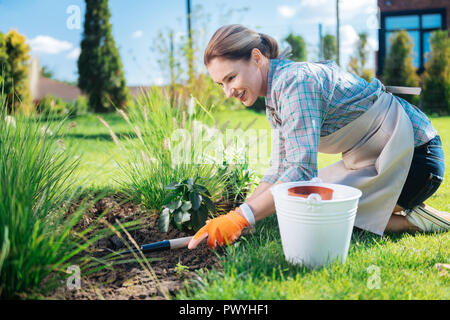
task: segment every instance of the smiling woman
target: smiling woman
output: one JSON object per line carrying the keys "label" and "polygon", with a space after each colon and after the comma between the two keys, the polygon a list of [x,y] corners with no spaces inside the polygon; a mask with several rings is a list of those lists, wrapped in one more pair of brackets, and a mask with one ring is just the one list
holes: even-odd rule
{"label": "smiling woman", "polygon": [[[279,55],[277,42],[269,36],[255,32],[241,25],[227,25],[218,29],[212,37],[205,51],[204,62],[212,79],[222,87],[228,98],[237,98],[247,106],[252,106],[259,96],[265,96],[266,115],[274,131],[272,146],[271,166],[257,187],[244,204],[222,217],[216,218],[206,225],[202,235],[196,233],[188,248],[193,248],[208,235],[208,246],[214,247],[222,242],[225,234],[231,243],[240,235],[244,224],[240,221],[243,217],[252,225],[274,213],[275,207],[270,188],[275,184],[297,181],[308,181],[316,177],[327,183],[341,184],[360,189],[362,193],[354,226],[380,235],[387,231],[444,231],[450,228],[448,213],[442,213],[424,206],[423,202],[435,192],[441,183],[444,174],[442,144],[436,131],[427,117],[419,109],[393,94],[375,77],[370,82],[342,69],[332,61],[310,62],[294,62]],[[342,160],[318,171],[317,156],[319,152],[331,154],[342,154]],[[432,147],[438,151],[434,165],[422,163],[420,153]],[[410,184],[421,188],[412,191]],[[398,216],[398,211],[403,211],[404,215]]]}
{"label": "smiling woman", "polygon": [[278,57],[279,53],[278,45],[275,39],[267,35],[253,31],[240,25],[231,25],[218,29],[212,37],[205,51],[204,58],[204,62],[210,74],[214,81],[223,87],[225,93],[228,98],[234,97],[238,99],[247,106],[253,105],[258,97],[266,95],[267,85],[265,79],[267,79],[269,68],[269,59],[273,59]]}

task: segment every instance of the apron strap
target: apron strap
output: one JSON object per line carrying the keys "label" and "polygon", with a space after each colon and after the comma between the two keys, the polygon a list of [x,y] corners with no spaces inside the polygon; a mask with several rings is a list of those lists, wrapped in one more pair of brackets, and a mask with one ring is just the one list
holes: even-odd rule
{"label": "apron strap", "polygon": [[421,91],[421,88],[419,87],[412,87],[392,86],[384,86],[383,84],[383,90],[394,94],[403,94],[416,95],[420,95]]}

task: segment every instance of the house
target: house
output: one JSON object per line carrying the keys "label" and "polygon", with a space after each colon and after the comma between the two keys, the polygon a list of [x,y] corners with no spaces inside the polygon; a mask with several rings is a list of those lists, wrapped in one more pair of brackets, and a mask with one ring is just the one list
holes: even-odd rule
{"label": "house", "polygon": [[[39,62],[37,58],[33,57],[30,63],[30,92],[33,103],[37,104],[41,100],[48,95],[56,96],[67,102],[72,102],[82,95],[81,90],[77,86],[68,84],[42,76]],[[150,87],[140,86],[128,86],[130,95],[136,98],[142,91],[146,91]]]}
{"label": "house", "polygon": [[379,46],[379,50],[376,55],[376,71],[377,77],[382,77],[385,58],[389,50],[389,36],[394,32],[403,29],[408,32],[414,44],[413,51],[413,65],[418,69],[418,73],[422,73],[427,59],[427,54],[430,50],[429,38],[432,32],[439,29],[448,29],[450,26],[450,0],[377,0],[380,13]]}

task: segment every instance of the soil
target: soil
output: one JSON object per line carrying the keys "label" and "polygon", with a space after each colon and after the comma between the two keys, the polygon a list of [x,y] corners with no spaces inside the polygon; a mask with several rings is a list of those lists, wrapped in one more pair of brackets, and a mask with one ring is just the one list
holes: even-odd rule
{"label": "soil", "polygon": [[[66,283],[49,294],[46,298],[55,299],[112,299],[116,300],[141,299],[170,299],[180,290],[184,288],[186,280],[194,278],[196,274],[195,270],[215,268],[219,267],[217,254],[221,252],[220,248],[213,251],[204,242],[195,249],[191,250],[186,248],[149,253],[145,254],[152,269],[144,268],[137,262],[116,265],[112,268],[98,271],[89,275],[81,275],[81,288],[70,290]],[[138,205],[123,200],[117,195],[113,195],[104,198],[91,205],[76,228],[80,231],[92,225],[105,210],[108,210],[103,219],[114,225],[117,219],[122,223],[138,219],[142,221],[137,230],[129,231],[132,238],[140,245],[153,242],[194,235],[193,231],[181,231],[171,226],[166,234],[158,231],[157,226],[158,215],[145,210]],[[113,235],[96,242],[90,249],[92,255],[99,257],[109,254],[113,251],[120,251],[127,248],[117,235]],[[73,213],[78,207],[80,203],[69,206],[67,214]],[[121,234],[127,242],[131,242],[123,232]]]}

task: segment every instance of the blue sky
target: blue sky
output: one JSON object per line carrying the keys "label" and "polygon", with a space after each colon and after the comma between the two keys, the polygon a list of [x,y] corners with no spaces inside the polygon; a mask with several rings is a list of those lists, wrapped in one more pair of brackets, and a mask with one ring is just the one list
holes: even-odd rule
{"label": "blue sky", "polygon": [[[193,21],[194,28],[205,30],[201,37],[200,48],[204,47],[215,30],[223,24],[239,23],[256,30],[274,36],[283,48],[282,39],[290,32],[302,35],[307,42],[309,54],[308,61],[316,61],[319,38],[318,24],[323,23],[323,33],[336,33],[335,0],[226,0],[191,0],[192,7],[201,6],[204,18]],[[77,78],[77,58],[82,37],[85,8],[84,0],[0,0],[0,31],[6,34],[12,27],[25,36],[32,50],[32,55],[39,58],[40,64],[48,67],[57,79],[73,81]],[[122,58],[126,78],[128,85],[139,85],[160,84],[168,81],[156,62],[160,57],[154,49],[154,44],[159,31],[172,28],[178,39],[186,34],[186,0],[109,0],[114,37]],[[341,0],[341,61],[344,66],[353,52],[358,32],[369,32],[371,50],[377,50],[376,0]],[[81,28],[77,28],[75,19],[76,11],[69,11],[74,6],[80,10]],[[373,68],[374,60],[372,54],[368,65]],[[235,10],[232,15],[226,14],[230,10]],[[238,10],[246,7],[246,11]],[[206,71],[200,64],[201,70]]]}

